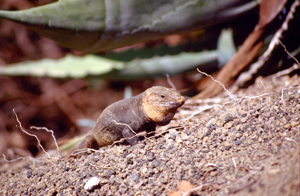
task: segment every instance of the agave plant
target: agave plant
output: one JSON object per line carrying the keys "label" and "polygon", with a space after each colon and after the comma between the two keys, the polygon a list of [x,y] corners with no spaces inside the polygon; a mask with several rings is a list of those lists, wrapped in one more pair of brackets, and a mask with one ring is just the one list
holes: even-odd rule
{"label": "agave plant", "polygon": [[116,48],[163,37],[170,34],[192,31],[226,21],[245,14],[252,10],[258,6],[258,1],[254,0],[218,0],[214,1],[208,0],[142,0],[112,0],[108,1],[100,0],[60,0],[60,1],[26,10],[16,11],[0,11],[0,17],[8,19],[19,23],[55,41],[63,46],[73,49],[85,52],[104,52]]}
{"label": "agave plant", "polygon": [[[143,41],[160,38],[170,34],[188,32],[214,25],[248,13],[258,6],[258,2],[253,0],[238,1],[234,0],[220,1],[200,0],[159,0],[155,1],[119,0],[104,1],[100,0],[62,0],[57,2],[21,11],[0,11],[0,16],[21,24],[53,40],[66,47],[85,52],[101,52]],[[129,62],[116,61],[97,56],[87,56],[83,58],[68,56],[58,61],[45,59],[35,62],[25,62],[0,69],[0,74],[15,75],[47,76],[58,78],[69,77],[78,78],[92,75],[100,78],[119,79],[125,79],[132,78],[139,79],[156,76],[163,76],[167,73],[173,75],[203,65],[214,63],[223,65],[236,53],[231,33],[223,34],[219,39],[218,46],[215,50],[190,53],[180,53],[176,55],[150,58],[146,59],[134,59]]]}

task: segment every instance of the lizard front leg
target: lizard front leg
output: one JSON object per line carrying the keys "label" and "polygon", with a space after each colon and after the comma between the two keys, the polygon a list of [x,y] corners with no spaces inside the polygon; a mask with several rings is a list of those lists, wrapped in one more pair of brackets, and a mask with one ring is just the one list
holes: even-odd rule
{"label": "lizard front leg", "polygon": [[135,123],[130,123],[129,125],[124,127],[122,131],[122,134],[123,136],[129,144],[133,145],[137,143],[138,141],[138,139],[135,132],[134,131],[133,127],[137,127],[133,125],[137,124]]}

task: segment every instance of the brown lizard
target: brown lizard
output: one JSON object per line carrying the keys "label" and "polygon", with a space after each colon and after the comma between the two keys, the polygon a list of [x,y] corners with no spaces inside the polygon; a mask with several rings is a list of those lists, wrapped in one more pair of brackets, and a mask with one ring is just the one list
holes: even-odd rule
{"label": "brown lizard", "polygon": [[112,144],[115,141],[125,138],[127,142],[132,145],[138,143],[138,138],[134,135],[137,133],[145,130],[148,132],[154,131],[157,125],[163,126],[168,124],[172,119],[177,109],[184,104],[185,100],[183,96],[180,93],[173,89],[159,86],[154,86],[139,94],[130,98],[124,99],[109,105],[101,114],[97,120],[96,123],[92,129],[81,143],[79,147],[80,149],[85,148],[92,148],[97,149],[100,147]]}

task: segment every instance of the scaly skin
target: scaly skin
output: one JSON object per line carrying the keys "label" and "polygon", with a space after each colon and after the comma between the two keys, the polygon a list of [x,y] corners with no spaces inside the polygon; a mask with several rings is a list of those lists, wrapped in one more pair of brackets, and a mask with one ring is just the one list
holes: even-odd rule
{"label": "scaly skin", "polygon": [[135,144],[138,140],[134,134],[145,130],[148,132],[154,131],[157,125],[163,126],[168,124],[172,119],[177,109],[184,104],[185,100],[183,96],[180,93],[173,89],[159,86],[155,86],[148,89],[142,93],[133,97],[115,102],[107,107],[98,118],[94,127],[80,145],[79,148],[92,148],[97,149],[100,147],[112,144],[115,141],[125,138],[131,145]]}

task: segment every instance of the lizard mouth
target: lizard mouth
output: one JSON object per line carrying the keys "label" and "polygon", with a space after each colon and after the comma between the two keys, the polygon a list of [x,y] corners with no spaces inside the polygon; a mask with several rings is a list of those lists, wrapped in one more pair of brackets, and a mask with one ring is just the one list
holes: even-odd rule
{"label": "lizard mouth", "polygon": [[162,103],[161,105],[165,106],[163,107],[168,107],[172,109],[173,108],[177,108],[181,106],[185,103],[185,100],[183,100],[179,102],[178,101],[166,102]]}

